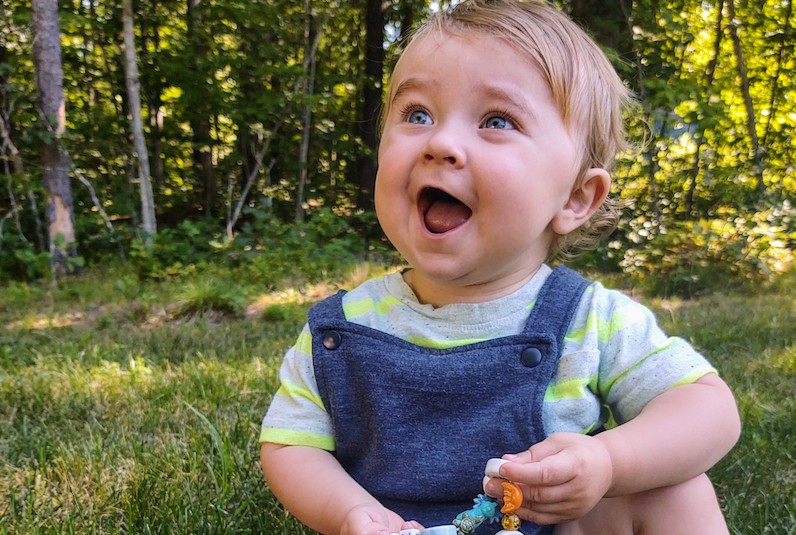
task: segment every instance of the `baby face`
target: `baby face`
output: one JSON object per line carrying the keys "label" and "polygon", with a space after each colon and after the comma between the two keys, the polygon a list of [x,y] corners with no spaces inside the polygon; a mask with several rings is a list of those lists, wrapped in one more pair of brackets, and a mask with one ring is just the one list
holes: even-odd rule
{"label": "baby face", "polygon": [[547,256],[560,214],[570,200],[579,162],[578,144],[570,137],[548,87],[536,68],[504,41],[488,37],[460,37],[431,32],[412,42],[394,70],[380,148],[375,197],[377,216],[388,238],[413,268],[410,283],[421,301],[439,306],[451,302],[477,302],[508,294],[531,278]]}

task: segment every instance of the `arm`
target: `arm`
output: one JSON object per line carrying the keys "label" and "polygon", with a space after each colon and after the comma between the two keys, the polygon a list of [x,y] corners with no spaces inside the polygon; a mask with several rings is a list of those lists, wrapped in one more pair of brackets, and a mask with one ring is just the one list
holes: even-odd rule
{"label": "arm", "polygon": [[[590,510],[603,497],[629,494],[684,482],[706,471],[725,455],[737,441],[740,431],[740,422],[734,399],[727,385],[714,374],[709,374],[694,383],[667,391],[649,402],[637,417],[622,425],[593,437],[570,433],[555,434],[520,454],[503,456],[511,462],[500,467],[501,476],[521,484],[526,495],[524,507],[517,512],[522,517],[542,523],[557,523],[578,518]],[[490,486],[490,495],[498,489]]]}
{"label": "arm", "polygon": [[705,472],[727,454],[738,440],[740,433],[740,420],[734,398],[728,386],[716,374],[709,374],[692,384],[679,387],[664,393],[650,402],[638,417],[596,438],[604,444],[611,456],[613,476],[608,495],[623,495],[683,482]]}
{"label": "arm", "polygon": [[317,448],[302,446],[287,446],[263,442],[261,449],[261,465],[270,488],[282,504],[302,522],[314,530],[330,535],[384,535],[411,527],[418,527],[413,523],[405,523],[398,515],[382,506],[379,502],[349,476],[330,452]]}

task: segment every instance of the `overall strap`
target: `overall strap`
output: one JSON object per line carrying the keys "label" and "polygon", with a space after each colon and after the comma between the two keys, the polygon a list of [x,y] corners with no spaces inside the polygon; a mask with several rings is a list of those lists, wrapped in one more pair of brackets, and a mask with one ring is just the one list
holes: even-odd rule
{"label": "overall strap", "polygon": [[342,303],[343,296],[347,293],[346,290],[339,290],[337,293],[317,303],[310,308],[308,315],[309,320],[313,323],[320,321],[324,323],[338,324],[346,321]]}
{"label": "overall strap", "polygon": [[538,295],[524,331],[526,334],[539,333],[548,333],[556,339],[556,347],[560,349],[567,331],[580,302],[581,296],[590,283],[578,273],[564,266],[558,266],[548,277]]}

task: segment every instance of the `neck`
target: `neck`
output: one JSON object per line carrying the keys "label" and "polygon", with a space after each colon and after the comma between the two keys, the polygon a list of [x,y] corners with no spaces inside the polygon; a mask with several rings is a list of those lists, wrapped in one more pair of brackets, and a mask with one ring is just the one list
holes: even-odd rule
{"label": "neck", "polygon": [[450,304],[463,303],[479,303],[489,301],[503,297],[516,291],[530,281],[539,270],[541,266],[536,266],[531,269],[505,276],[495,280],[475,283],[458,285],[454,283],[442,282],[427,278],[414,269],[406,270],[403,274],[403,278],[413,291],[419,302],[423,304],[429,304],[437,308]]}

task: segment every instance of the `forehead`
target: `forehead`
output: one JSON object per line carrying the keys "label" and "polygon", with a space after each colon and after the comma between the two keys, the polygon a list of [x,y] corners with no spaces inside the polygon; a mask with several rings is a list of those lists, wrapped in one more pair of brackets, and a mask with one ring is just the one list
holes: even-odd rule
{"label": "forehead", "polygon": [[[482,82],[499,84],[505,82],[519,86],[543,86],[547,90],[547,84],[543,82],[533,61],[526,55],[502,39],[489,35],[474,33],[466,37],[442,31],[430,31],[418,36],[409,44],[397,63],[392,75],[390,90],[390,101],[394,98],[396,91],[408,84],[412,89],[419,83],[430,86],[443,81],[460,78],[469,81],[468,85]],[[461,86],[460,90],[466,90],[467,86]]]}
{"label": "forehead", "polygon": [[560,115],[549,86],[536,67],[534,62],[503,39],[481,34],[470,34],[465,37],[440,31],[434,31],[419,36],[409,45],[396,66],[391,80],[385,115],[389,115],[393,103],[421,95],[425,98],[438,99],[451,103],[491,106],[508,106],[525,112],[530,116],[539,116],[540,112]]}
{"label": "forehead", "polygon": [[[500,38],[475,32],[464,36],[442,30],[429,30],[419,35],[411,41],[401,55],[393,72],[393,76],[402,75],[407,68],[412,70],[417,69],[421,65],[432,65],[434,69],[451,68],[458,64],[465,64],[473,60],[475,55],[479,56],[483,54],[491,55],[497,63],[508,61],[525,62],[526,58],[522,57],[519,51]],[[532,67],[529,61],[527,66]]]}

